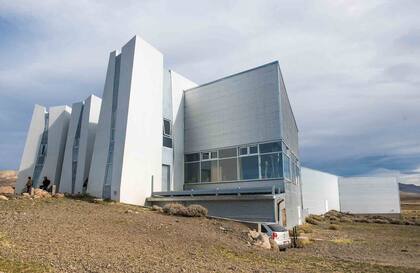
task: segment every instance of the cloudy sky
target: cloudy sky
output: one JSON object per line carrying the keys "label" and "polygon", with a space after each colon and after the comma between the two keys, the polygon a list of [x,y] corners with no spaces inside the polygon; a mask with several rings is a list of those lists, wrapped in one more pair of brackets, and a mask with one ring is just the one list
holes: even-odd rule
{"label": "cloudy sky", "polygon": [[408,181],[420,184],[420,62],[420,1],[327,0],[323,1],[256,1],[157,1],[125,1],[83,0],[61,1],[48,0],[38,1],[0,0],[0,169],[17,169],[22,151],[34,104],[51,105],[69,104],[83,99],[92,93],[101,96],[109,50],[119,48],[135,34],[139,34],[165,54],[166,65],[199,84],[275,60],[279,60],[293,109],[299,126],[301,159],[304,165],[341,175],[402,175]]}

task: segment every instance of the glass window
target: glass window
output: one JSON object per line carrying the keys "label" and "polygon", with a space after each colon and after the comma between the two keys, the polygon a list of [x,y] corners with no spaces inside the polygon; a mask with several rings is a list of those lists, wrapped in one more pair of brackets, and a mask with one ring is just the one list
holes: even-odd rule
{"label": "glass window", "polygon": [[208,160],[210,161],[205,161],[201,163],[201,182],[215,182],[219,181],[217,164],[217,160]]}
{"label": "glass window", "polygon": [[290,158],[286,155],[284,155],[284,163],[283,161],[284,165],[283,167],[284,171],[284,177],[290,180],[291,179],[290,166]]}
{"label": "glass window", "polygon": [[199,161],[200,159],[200,154],[198,153],[194,153],[192,154],[186,154],[185,156],[185,160],[186,162]]}
{"label": "glass window", "polygon": [[194,162],[196,163],[186,163],[185,166],[185,182],[188,183],[198,183],[199,181],[200,167],[200,163],[198,162]]}
{"label": "glass window", "polygon": [[213,159],[217,158],[217,151],[213,151],[215,152],[211,152],[211,158]]}
{"label": "glass window", "polygon": [[168,120],[164,119],[163,124],[163,134],[167,136],[171,136],[171,122]]}
{"label": "glass window", "polygon": [[250,146],[249,148],[250,152],[248,153],[253,154],[254,154],[258,153],[258,147],[256,146]]}
{"label": "glass window", "polygon": [[163,146],[166,147],[170,148],[174,147],[172,145],[172,139],[169,137],[164,136],[163,139]]}
{"label": "glass window", "polygon": [[221,158],[236,157],[237,155],[237,149],[235,148],[227,148],[229,149],[225,149],[219,150],[219,157]]}
{"label": "glass window", "polygon": [[260,150],[260,153],[265,153],[276,152],[281,151],[281,142],[273,142],[271,143],[260,144],[259,146]]}
{"label": "glass window", "polygon": [[202,160],[206,160],[210,159],[210,153],[209,152],[205,152],[203,153],[202,154]]}
{"label": "glass window", "polygon": [[248,154],[248,150],[247,147],[240,147],[239,149],[239,153],[240,155],[244,155]]}
{"label": "glass window", "polygon": [[237,158],[232,158],[228,159],[225,159],[219,160],[219,171],[220,173],[221,181],[233,181],[238,179],[237,172]]}
{"label": "glass window", "polygon": [[276,154],[261,155],[261,177],[264,178],[278,178],[282,177],[282,162],[281,155],[278,153],[274,153]]}
{"label": "glass window", "polygon": [[239,164],[240,178],[241,180],[254,179],[258,179],[259,177],[259,171],[258,156],[257,155],[253,156],[239,157]]}

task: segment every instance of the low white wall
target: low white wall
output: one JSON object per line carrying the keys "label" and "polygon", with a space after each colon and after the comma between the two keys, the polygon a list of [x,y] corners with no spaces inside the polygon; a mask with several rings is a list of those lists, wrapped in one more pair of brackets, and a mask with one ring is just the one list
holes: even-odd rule
{"label": "low white wall", "polygon": [[400,213],[400,205],[399,192],[397,180],[395,177],[350,177],[348,178],[339,178],[339,188],[341,211],[359,214],[387,214]]}
{"label": "low white wall", "polygon": [[323,214],[330,210],[340,210],[339,192],[338,181],[338,176],[333,175],[328,173],[303,167],[301,169],[302,190],[303,208],[306,209],[309,214]]}

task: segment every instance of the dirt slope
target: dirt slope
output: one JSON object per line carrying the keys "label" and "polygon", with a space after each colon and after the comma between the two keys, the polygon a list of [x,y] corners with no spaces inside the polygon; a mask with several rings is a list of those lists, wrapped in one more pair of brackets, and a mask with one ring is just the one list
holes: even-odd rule
{"label": "dirt slope", "polygon": [[[340,230],[331,232],[316,227],[313,236],[323,238],[354,238],[354,244],[339,244],[324,240],[313,244],[303,249],[292,249],[284,253],[261,249],[247,244],[246,227],[238,223],[201,218],[187,218],[168,216],[146,209],[118,204],[102,203],[98,204],[64,198],[64,199],[30,200],[18,200],[0,201],[0,271],[11,272],[184,272],[420,272],[420,263],[417,258],[420,241],[420,227],[413,226],[371,225],[369,229],[359,224],[355,230],[350,226],[343,225]],[[378,241],[374,236],[379,233]],[[127,213],[128,208],[134,212]],[[387,259],[391,255],[395,258]]]}

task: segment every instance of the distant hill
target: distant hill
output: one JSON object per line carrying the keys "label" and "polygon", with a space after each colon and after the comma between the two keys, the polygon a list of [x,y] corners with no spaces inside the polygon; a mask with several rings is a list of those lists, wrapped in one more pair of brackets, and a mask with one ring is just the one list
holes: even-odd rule
{"label": "distant hill", "polygon": [[10,186],[14,187],[17,177],[17,172],[13,170],[2,170],[4,171],[0,171],[0,186]]}
{"label": "distant hill", "polygon": [[412,184],[407,184],[399,183],[399,189],[401,192],[416,193],[420,193],[420,186],[419,186]]}

